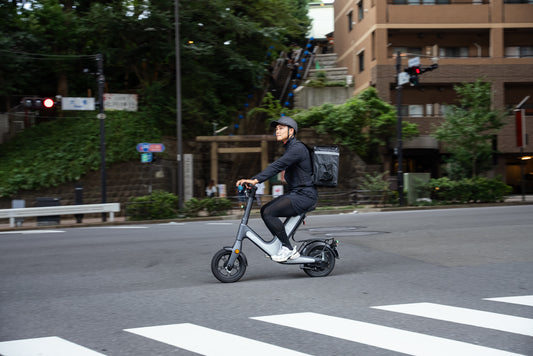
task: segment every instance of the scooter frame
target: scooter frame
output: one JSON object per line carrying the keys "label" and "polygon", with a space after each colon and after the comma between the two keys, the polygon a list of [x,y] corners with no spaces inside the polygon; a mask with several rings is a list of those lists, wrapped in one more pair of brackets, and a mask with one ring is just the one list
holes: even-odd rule
{"label": "scooter frame", "polygon": [[[281,241],[275,237],[269,241],[265,240],[250,227],[248,226],[248,222],[251,212],[255,196],[256,186],[245,188],[247,202],[244,213],[233,246],[224,247],[225,250],[232,252],[226,265],[226,270],[231,270],[235,262],[239,255],[243,258],[247,266],[247,261],[242,251],[242,242],[246,237],[270,257],[278,252],[282,245]],[[323,262],[323,257],[314,257],[302,255],[311,247],[318,245],[328,246],[333,251],[335,258],[340,258],[336,249],[337,242],[333,238],[323,239],[317,239],[295,240],[294,237],[295,232],[304,220],[307,215],[304,213],[299,215],[290,217],[285,220],[284,225],[287,236],[297,243],[302,243],[298,250],[301,254],[299,257],[278,263],[287,264],[315,264]]]}

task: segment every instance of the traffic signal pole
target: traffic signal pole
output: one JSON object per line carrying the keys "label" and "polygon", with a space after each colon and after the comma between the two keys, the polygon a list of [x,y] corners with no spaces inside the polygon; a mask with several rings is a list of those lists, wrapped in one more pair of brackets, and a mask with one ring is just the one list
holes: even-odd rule
{"label": "traffic signal pole", "polygon": [[397,57],[396,68],[396,83],[397,81],[396,91],[397,99],[396,97],[397,115],[397,145],[396,150],[398,162],[397,179],[397,184],[399,200],[399,205],[404,207],[404,190],[403,167],[403,157],[402,124],[402,113],[401,109],[402,97],[402,86],[399,82],[399,76],[401,72],[401,54],[398,50],[396,57]]}

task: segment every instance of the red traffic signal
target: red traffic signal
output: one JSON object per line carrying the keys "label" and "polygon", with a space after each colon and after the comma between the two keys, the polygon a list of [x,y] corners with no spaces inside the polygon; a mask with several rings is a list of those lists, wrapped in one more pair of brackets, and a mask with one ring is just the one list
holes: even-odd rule
{"label": "red traffic signal", "polygon": [[35,110],[44,109],[50,109],[54,107],[55,103],[54,99],[50,98],[30,97],[25,97],[21,100],[21,104],[27,109]]}
{"label": "red traffic signal", "polygon": [[43,98],[42,105],[46,108],[51,108],[53,107],[55,103],[53,99],[49,98],[45,98],[44,100]]}

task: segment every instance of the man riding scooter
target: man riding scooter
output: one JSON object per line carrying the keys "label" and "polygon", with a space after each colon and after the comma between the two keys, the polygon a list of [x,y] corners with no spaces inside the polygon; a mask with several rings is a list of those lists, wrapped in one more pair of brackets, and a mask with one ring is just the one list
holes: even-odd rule
{"label": "man riding scooter", "polygon": [[283,116],[270,124],[275,128],[276,140],[283,143],[286,152],[280,158],[271,164],[267,168],[250,179],[241,179],[237,181],[236,186],[248,184],[255,185],[265,181],[279,173],[285,171],[284,177],[288,187],[288,192],[270,201],[261,207],[261,216],[270,232],[281,241],[282,246],[276,255],[271,256],[273,261],[282,262],[299,257],[299,253],[291,244],[285,230],[281,217],[291,217],[307,212],[315,206],[318,199],[318,194],[312,179],[312,163],[308,149],[303,143],[295,138],[298,130],[297,122],[289,117]]}

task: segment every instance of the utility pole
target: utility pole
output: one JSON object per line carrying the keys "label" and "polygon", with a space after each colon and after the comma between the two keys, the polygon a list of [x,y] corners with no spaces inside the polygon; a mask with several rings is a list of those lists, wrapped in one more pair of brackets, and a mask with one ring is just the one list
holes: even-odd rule
{"label": "utility pole", "polygon": [[175,60],[176,72],[176,100],[177,122],[177,183],[178,207],[181,211],[183,207],[184,201],[183,163],[182,140],[182,131],[181,84],[180,43],[179,20],[179,0],[175,0],[175,48],[176,56]]}
{"label": "utility pole", "polygon": [[401,109],[402,97],[402,88],[403,84],[400,84],[399,77],[401,72],[401,54],[399,50],[396,55],[396,78],[397,84],[396,89],[397,99],[396,97],[397,115],[397,143],[396,152],[398,161],[397,180],[397,186],[399,198],[399,205],[404,207],[404,190],[403,167],[403,158],[402,125],[402,113]]}
{"label": "utility pole", "polygon": [[[106,204],[106,167],[105,156],[106,152],[105,141],[105,120],[104,105],[103,94],[105,82],[105,78],[103,70],[103,54],[96,54],[97,68],[98,97],[99,107],[99,113],[97,117],[100,121],[100,145],[101,167],[101,202]],[[104,222],[107,220],[106,213],[102,213],[102,221]]]}

